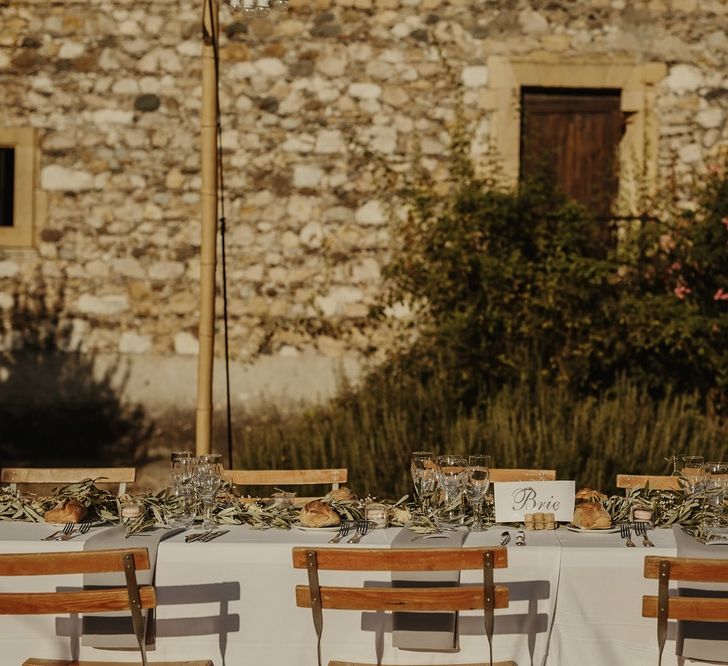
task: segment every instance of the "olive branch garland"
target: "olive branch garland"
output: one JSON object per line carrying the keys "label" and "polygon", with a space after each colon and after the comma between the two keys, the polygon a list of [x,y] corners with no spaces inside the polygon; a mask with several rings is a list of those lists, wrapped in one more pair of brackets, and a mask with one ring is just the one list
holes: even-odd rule
{"label": "olive branch garland", "polygon": [[[96,484],[102,477],[55,488],[47,495],[22,494],[0,487],[0,521],[44,522],[44,513],[67,499],[75,499],[88,510],[87,520],[119,525],[123,505],[132,503],[141,507],[140,515],[126,524],[128,534],[138,533],[156,526],[169,524],[182,508],[183,499],[167,488],[158,492],[118,497],[110,491],[99,488]],[[681,526],[698,540],[705,541],[709,538],[707,525],[718,519],[726,506],[726,499],[720,504],[720,489],[706,489],[688,494],[683,490],[659,490],[647,487],[631,491],[626,496],[612,496],[602,502],[614,523],[629,521],[635,508],[652,510],[652,523],[657,527]],[[300,508],[262,500],[242,499],[234,485],[226,482],[221,488],[213,509],[213,520],[220,525],[248,525],[255,529],[289,529],[299,522]],[[371,498],[348,500],[323,499],[345,520],[365,520],[367,504],[374,501],[388,506],[391,526],[408,526],[415,532],[426,533],[438,531],[434,516],[441,507],[438,496],[434,494],[422,502],[414,502],[406,495],[397,500]],[[486,525],[494,522],[493,500],[488,496],[483,508],[483,518]],[[191,508],[195,515],[202,515],[202,506],[199,499]],[[468,508],[464,518],[464,525],[472,524],[474,517]]]}

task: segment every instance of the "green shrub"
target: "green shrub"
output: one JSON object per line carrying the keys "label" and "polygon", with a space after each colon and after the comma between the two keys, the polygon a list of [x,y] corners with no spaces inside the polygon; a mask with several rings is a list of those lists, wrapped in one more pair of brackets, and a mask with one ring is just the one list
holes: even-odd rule
{"label": "green shrub", "polygon": [[723,460],[728,456],[728,424],[705,415],[696,396],[669,394],[657,402],[647,392],[622,379],[612,389],[599,396],[575,397],[568,388],[539,382],[502,388],[469,414],[454,407],[445,385],[435,379],[422,384],[414,380],[401,381],[386,373],[376,373],[367,379],[366,390],[344,389],[340,397],[330,404],[287,415],[271,405],[248,416],[244,415],[236,432],[236,467],[269,468],[348,467],[352,488],[381,496],[398,496],[410,492],[409,453],[419,449],[465,454],[486,451],[494,456],[496,466],[555,468],[559,478],[575,478],[578,484],[611,490],[617,473],[668,473],[672,470],[666,459],[676,454],[691,453],[704,455],[706,459]]}

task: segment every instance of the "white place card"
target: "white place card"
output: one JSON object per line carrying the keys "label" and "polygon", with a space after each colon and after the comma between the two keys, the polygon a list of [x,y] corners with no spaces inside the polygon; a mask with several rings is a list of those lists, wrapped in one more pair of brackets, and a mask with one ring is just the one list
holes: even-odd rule
{"label": "white place card", "polygon": [[494,482],[495,521],[499,523],[516,522],[523,522],[525,514],[540,513],[553,513],[557,522],[571,522],[573,518],[575,502],[575,481],[535,481],[513,482]]}

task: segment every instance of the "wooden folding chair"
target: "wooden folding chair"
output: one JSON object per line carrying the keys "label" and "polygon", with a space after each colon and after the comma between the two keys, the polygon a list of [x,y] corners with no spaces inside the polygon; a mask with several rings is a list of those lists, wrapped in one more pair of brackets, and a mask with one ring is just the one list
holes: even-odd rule
{"label": "wooden folding chair", "polygon": [[120,496],[126,492],[126,483],[134,483],[137,471],[132,467],[94,468],[3,468],[0,474],[0,481],[10,484],[11,491],[15,491],[18,483],[51,484],[72,484],[88,479],[95,479],[103,477],[100,483],[119,484],[117,494]]}
{"label": "wooden folding chair", "polygon": [[657,633],[659,653],[658,666],[661,661],[667,634],[667,620],[688,620],[714,622],[728,622],[728,598],[706,597],[681,597],[669,595],[669,580],[693,582],[728,583],[728,559],[677,558],[673,557],[647,556],[644,563],[644,577],[651,579],[658,579],[658,596],[643,595],[642,617],[657,618]]}
{"label": "wooden folding chair", "polygon": [[489,476],[491,483],[496,482],[511,482],[534,481],[551,481],[556,479],[556,471],[549,469],[529,469],[507,468],[491,468],[489,471]]}
{"label": "wooden folding chair", "polygon": [[[150,585],[137,585],[136,570],[150,569],[148,551],[144,548],[72,552],[0,554],[0,576],[25,576],[46,575],[57,576],[74,574],[121,572],[125,573],[126,587],[95,588],[91,590],[40,592],[27,593],[19,592],[0,592],[0,615],[29,615],[75,613],[93,613],[128,610],[131,614],[132,623],[144,666],[148,664],[145,651],[145,622],[141,610],[155,608],[157,604],[155,589]],[[96,662],[28,658],[22,666],[128,666],[129,662]],[[154,662],[162,666],[212,666],[212,661],[207,660],[192,661]]]}
{"label": "wooden folding chair", "polygon": [[[323,626],[323,609],[386,611],[437,611],[484,610],[484,624],[489,647],[490,662],[492,666],[492,643],[494,623],[494,608],[508,608],[509,594],[507,587],[493,585],[493,569],[507,567],[507,551],[504,547],[443,549],[343,549],[295,547],[293,551],[293,567],[308,570],[308,585],[296,586],[296,600],[299,607],[311,608],[317,639],[318,664],[321,666],[321,642]],[[483,570],[483,586],[429,587],[390,587],[378,588],[320,586],[319,570],[384,571],[447,571],[472,569]],[[364,666],[368,665],[331,660],[327,666]]]}
{"label": "wooden folding chair", "polygon": [[[276,487],[300,485],[330,485],[332,489],[337,489],[341,483],[346,483],[349,471],[345,468],[333,468],[330,469],[267,470],[228,470],[223,472],[223,479],[237,485],[248,486],[259,486]],[[312,498],[298,498],[299,502]]]}
{"label": "wooden folding chair", "polygon": [[639,475],[617,474],[616,481],[617,488],[629,490],[640,489],[645,488],[648,484],[650,489],[667,490],[680,490],[682,487],[678,477],[672,476],[646,475]]}

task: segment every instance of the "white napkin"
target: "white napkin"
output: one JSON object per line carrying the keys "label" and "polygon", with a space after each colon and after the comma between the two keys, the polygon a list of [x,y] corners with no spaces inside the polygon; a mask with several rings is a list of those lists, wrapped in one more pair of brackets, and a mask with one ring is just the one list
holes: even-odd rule
{"label": "white napkin", "polygon": [[[392,645],[401,649],[432,651],[454,651],[458,649],[457,638],[458,612],[394,612],[393,617],[393,628]],[[466,530],[456,530],[448,531],[436,538],[429,538],[404,528],[392,541],[391,548],[460,548],[468,535]],[[447,571],[421,572],[406,571],[392,573],[392,583],[394,587],[422,587],[455,586],[459,584],[460,571]]]}

